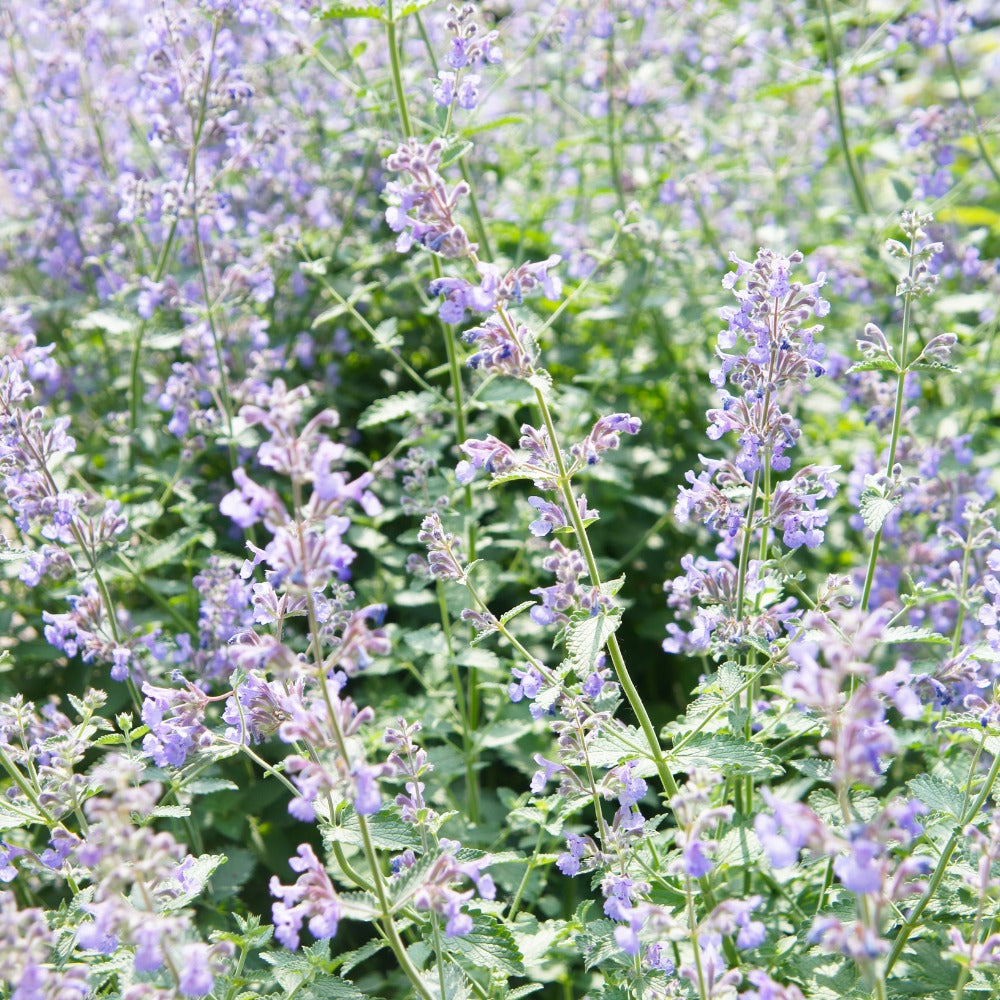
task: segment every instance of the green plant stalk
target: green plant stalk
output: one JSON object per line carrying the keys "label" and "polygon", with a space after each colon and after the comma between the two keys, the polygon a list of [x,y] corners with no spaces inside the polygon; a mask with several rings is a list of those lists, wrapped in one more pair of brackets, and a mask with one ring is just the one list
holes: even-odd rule
{"label": "green plant stalk", "polygon": [[842,97],[839,69],[839,51],[830,11],[829,0],[821,0],[825,25],[827,45],[827,59],[832,75],[834,101],[839,143],[850,175],[853,191],[860,211],[864,214],[871,214],[873,210],[871,199],[866,187],[861,169],[852,152],[848,141],[846,122]]}
{"label": "green plant stalk", "polygon": [[[423,982],[419,970],[412,964],[394,921],[379,860],[371,836],[366,816],[356,813],[365,856],[370,872],[379,906],[379,921],[388,942],[401,968],[422,1000],[436,1000]],[[326,672],[314,599],[311,590],[306,595],[307,622],[317,677],[337,751],[346,763],[349,759],[347,745],[337,717],[326,681]],[[303,558],[305,558],[305,542],[300,514],[302,505],[300,484],[293,479],[292,484],[295,516],[299,527],[299,543]]]}
{"label": "green plant stalk", "polygon": [[978,117],[970,101],[965,94],[960,74],[949,43],[945,41],[944,48],[947,62],[952,76],[955,82],[960,100],[964,106],[972,124],[975,141],[985,164],[996,182],[1000,185],[1000,173],[987,148],[984,141]]}
{"label": "green plant stalk", "polygon": [[[664,792],[671,797],[677,794],[679,789],[667,765],[654,727],[637,689],[630,676],[616,635],[612,634],[608,641],[608,648],[619,684],[639,722],[650,750]],[[592,585],[599,588],[603,585],[585,526],[579,511],[559,445],[553,418],[544,393],[536,385],[535,396],[555,457],[559,478],[559,488],[572,523],[576,537],[585,558]],[[510,318],[503,312],[505,323],[510,327]]]}
{"label": "green plant stalk", "polygon": [[[392,0],[387,0],[386,22],[386,38],[396,103],[404,138],[411,138],[413,134],[402,78],[401,64],[396,34]],[[467,439],[465,416],[464,389],[453,337],[442,323],[442,328],[453,398],[453,407],[457,446]],[[466,699],[468,727],[474,732],[478,727],[480,715],[479,671],[470,667],[467,678],[468,692]],[[476,807],[477,817],[469,816],[474,822],[478,821],[479,788],[476,767],[476,748],[470,738],[471,733],[463,733],[463,743],[472,753],[466,760],[466,771],[473,777],[468,792],[468,804]],[[471,485],[466,484],[463,491],[466,514],[466,543],[470,562],[476,558],[476,536]],[[431,260],[434,278],[442,277],[440,260],[432,253]]]}
{"label": "green plant stalk", "polygon": [[531,857],[527,859],[525,870],[517,888],[506,917],[506,922],[512,924],[517,914],[530,877],[536,866],[538,857],[540,853],[545,830],[540,824],[534,848]]}
{"label": "green plant stalk", "polygon": [[475,749],[465,695],[455,659],[454,641],[443,581],[438,580],[436,586],[441,622],[446,642],[449,669],[455,693],[462,730],[462,739],[467,791],[467,809],[470,822],[478,823],[480,819],[479,792],[478,776],[475,769],[477,753]]}
{"label": "green plant stalk", "polygon": [[[891,477],[900,434],[904,395],[905,381],[907,370],[906,358],[913,296],[908,282],[904,297],[899,356],[897,363],[897,383],[886,470],[887,480]],[[861,600],[861,609],[867,612],[884,527],[880,525],[874,534]],[[911,239],[908,269],[908,280],[913,278],[916,244],[915,234]]]}
{"label": "green plant stalk", "polygon": [[621,168],[618,155],[618,143],[616,139],[616,127],[613,86],[614,70],[614,31],[608,33],[606,44],[606,58],[605,83],[607,101],[606,110],[606,125],[609,162],[613,187],[616,194],[619,210],[624,212],[626,208],[626,202],[623,186]]}
{"label": "green plant stalk", "polygon": [[966,826],[977,816],[990,795],[1000,773],[1000,754],[997,754],[987,775],[982,789],[971,807],[956,826],[945,846],[924,893],[910,912],[895,939],[886,960],[885,975],[887,976],[902,952],[909,937],[917,926],[924,910],[937,891],[946,872],[952,855]]}

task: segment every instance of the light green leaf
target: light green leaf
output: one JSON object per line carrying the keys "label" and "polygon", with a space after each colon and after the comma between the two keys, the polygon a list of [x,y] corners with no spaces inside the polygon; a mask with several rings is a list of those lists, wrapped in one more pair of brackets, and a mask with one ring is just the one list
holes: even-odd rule
{"label": "light green leaf", "polygon": [[524,611],[533,606],[537,602],[531,601],[525,601],[504,613],[499,619],[500,623],[505,625],[519,615]]}
{"label": "light green leaf", "polygon": [[323,20],[354,18],[365,18],[379,21],[383,20],[384,7],[364,0],[327,0],[326,6],[320,16]]}
{"label": "light green leaf", "polygon": [[882,636],[880,641],[884,643],[908,643],[913,642],[946,644],[950,642],[948,638],[930,629],[911,626],[895,626],[886,629]]}
{"label": "light green leaf", "polygon": [[429,393],[405,391],[390,396],[378,399],[363,412],[357,422],[358,429],[366,429],[426,411],[433,401]]}
{"label": "light green leaf", "polygon": [[682,770],[696,766],[711,766],[729,775],[736,774],[759,777],[767,777],[783,773],[783,769],[776,759],[764,747],[725,733],[708,734],[699,732],[678,751],[669,751],[668,760]]}
{"label": "light green leaf", "polygon": [[899,368],[897,364],[893,359],[884,357],[865,360],[857,363],[846,370],[848,374],[853,373],[877,370],[884,371],[889,371],[899,374]]}
{"label": "light green leaf", "polygon": [[209,549],[215,544],[215,534],[211,530],[193,527],[184,527],[170,533],[165,539],[150,547],[139,551],[137,562],[137,569],[147,571],[174,562],[190,547],[200,544]]}
{"label": "light green leaf", "polygon": [[359,989],[351,982],[330,974],[321,974],[298,995],[305,1000],[373,1000],[370,996]]}
{"label": "light green leaf", "polygon": [[450,952],[461,956],[478,968],[493,970],[507,976],[523,976],[525,972],[521,954],[510,931],[496,919],[486,914],[475,914],[473,930],[469,934],[446,939],[446,947]]}
{"label": "light green leaf", "polygon": [[566,627],[565,643],[574,667],[581,675],[588,674],[592,671],[597,658],[621,623],[621,611],[603,612],[571,621]]}
{"label": "light green leaf", "polygon": [[655,769],[648,745],[641,731],[634,727],[621,725],[603,727],[589,744],[588,758],[592,766],[598,768],[611,767],[629,759],[643,759],[649,762],[649,768],[640,767],[639,773],[654,773]]}
{"label": "light green leaf", "polygon": [[[390,816],[384,812],[368,817],[368,826],[374,846],[387,850],[399,852],[411,848],[417,848],[421,846],[420,838],[415,834],[413,826]],[[357,814],[351,809],[341,826],[329,830],[329,835],[343,842],[363,846]]]}
{"label": "light green leaf", "polygon": [[376,345],[384,350],[393,351],[402,346],[403,342],[402,336],[397,331],[397,321],[395,317],[391,317],[377,324],[373,332],[373,339]]}
{"label": "light green leaf", "polygon": [[886,519],[900,501],[886,498],[880,489],[873,487],[869,487],[861,494],[859,507],[861,515],[867,528],[874,533],[881,529]]}
{"label": "light green leaf", "polygon": [[957,819],[961,819],[964,805],[964,796],[960,788],[935,776],[924,774],[907,781],[907,787],[912,795],[931,810],[946,813]]}

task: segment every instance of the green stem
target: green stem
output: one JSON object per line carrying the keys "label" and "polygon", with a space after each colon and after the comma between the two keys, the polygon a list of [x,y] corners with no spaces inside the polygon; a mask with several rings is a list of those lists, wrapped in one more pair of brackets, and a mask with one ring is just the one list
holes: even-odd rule
{"label": "green stem", "polygon": [[955,82],[960,100],[964,106],[972,124],[975,141],[985,164],[996,182],[1000,185],[1000,173],[987,148],[984,141],[978,117],[971,103],[964,92],[960,74],[948,41],[943,43],[949,69]]}
{"label": "green stem", "polygon": [[1000,771],[1000,754],[996,754],[980,793],[971,807],[956,826],[944,848],[926,889],[920,899],[910,912],[895,939],[886,960],[885,975],[889,973],[901,954],[910,935],[919,924],[922,913],[936,893],[947,870],[953,853],[959,841],[964,835],[964,829],[980,812],[992,791]]}
{"label": "green stem", "polygon": [[[911,289],[915,265],[915,255],[917,239],[915,233],[911,238],[908,268],[908,276],[907,289],[904,293],[902,324],[899,354],[897,361],[897,381],[895,401],[886,468],[886,479],[891,480],[900,435],[907,364],[906,358],[909,333],[912,299]],[[874,578],[883,529],[881,524],[874,534],[861,600],[861,607],[863,611],[867,610]]]}
{"label": "green stem", "polygon": [[542,844],[545,831],[544,825],[540,825],[534,849],[531,856],[527,861],[524,873],[520,881],[510,906],[505,923],[512,924],[517,914],[530,877],[535,868]]}
{"label": "green stem", "polygon": [[387,47],[389,51],[391,74],[400,124],[404,140],[414,136],[402,80],[401,65],[398,43],[396,33],[396,23],[393,8],[393,0],[387,0],[385,18]]}
{"label": "green stem", "polygon": [[436,587],[442,627],[446,641],[448,661],[462,729],[462,739],[467,791],[467,803],[468,817],[471,823],[478,824],[480,818],[478,776],[476,770],[477,756],[463,687],[455,659],[455,650],[450,618],[443,581],[439,579]]}
{"label": "green stem", "polygon": [[834,103],[840,145],[850,176],[853,190],[858,207],[863,214],[871,214],[873,210],[871,200],[864,181],[862,172],[848,142],[847,129],[842,96],[839,68],[839,51],[830,11],[829,0],[821,0],[827,39],[827,59],[832,75]]}
{"label": "green stem", "polygon": [[[558,443],[555,426],[548,403],[542,390],[535,386],[535,397],[546,429],[558,470],[559,487],[578,542],[581,548],[593,586],[600,589],[602,582],[593,551],[570,483],[570,479]],[[648,713],[627,669],[616,635],[612,634],[608,641],[608,648],[619,684],[639,722],[648,745],[664,792],[671,797],[677,794],[678,787],[666,763],[658,737]]]}

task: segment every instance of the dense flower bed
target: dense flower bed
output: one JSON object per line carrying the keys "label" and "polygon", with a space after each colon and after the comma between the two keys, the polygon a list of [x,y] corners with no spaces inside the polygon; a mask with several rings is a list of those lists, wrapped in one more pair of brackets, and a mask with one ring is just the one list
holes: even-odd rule
{"label": "dense flower bed", "polygon": [[593,1000],[995,997],[1000,990],[1000,569],[996,344],[1000,322],[1000,24],[991,4],[616,0],[380,0],[41,0],[0,10],[4,99],[0,111],[0,469],[3,473],[0,708],[0,995],[16,1000],[589,998]]}

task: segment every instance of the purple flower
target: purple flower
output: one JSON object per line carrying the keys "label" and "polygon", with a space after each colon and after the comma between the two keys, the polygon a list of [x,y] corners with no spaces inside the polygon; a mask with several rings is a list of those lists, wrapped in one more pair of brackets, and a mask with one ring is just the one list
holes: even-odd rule
{"label": "purple flower", "polygon": [[845,887],[851,891],[860,894],[871,894],[879,891],[882,881],[882,866],[876,863],[884,851],[880,845],[862,835],[862,833],[850,838],[847,855],[841,855],[834,860],[833,868],[835,873]]}
{"label": "purple flower", "polygon": [[298,856],[289,860],[290,867],[301,875],[292,886],[282,886],[276,876],[272,876],[269,885],[271,894],[279,900],[272,905],[272,915],[275,926],[275,937],[286,947],[294,951],[298,948],[302,923],[307,919],[310,932],[318,939],[334,937],[342,914],[342,909],[338,895],[326,872],[308,844],[301,844],[297,851]]}

